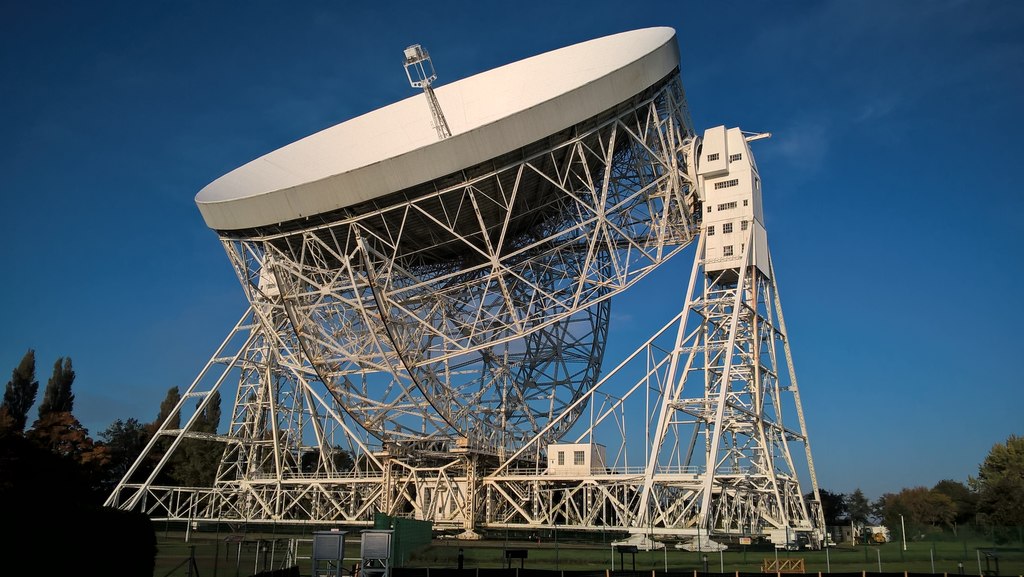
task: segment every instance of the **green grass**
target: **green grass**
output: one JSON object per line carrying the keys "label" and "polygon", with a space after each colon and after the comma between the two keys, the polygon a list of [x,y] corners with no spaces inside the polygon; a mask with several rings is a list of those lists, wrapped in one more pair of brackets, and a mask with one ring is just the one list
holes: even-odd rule
{"label": "green grass", "polygon": [[[299,567],[303,575],[310,575],[311,530],[287,532],[280,529],[241,533],[224,531],[192,531],[186,543],[184,531],[158,528],[158,553],[154,577],[182,577],[188,575],[188,561],[193,552],[200,577],[247,577],[257,572],[286,566],[289,543],[295,540]],[[879,562],[882,572],[941,573],[958,574],[958,563],[963,563],[964,575],[979,575],[978,550],[993,550],[993,543],[982,540],[908,543],[908,551],[903,551],[900,542],[876,546],[842,546],[823,551],[778,552],[778,558],[803,559],[807,573],[879,572]],[[614,558],[615,569],[621,568],[619,554],[613,554],[610,544],[557,543],[549,539],[541,542],[505,540],[477,541],[435,540],[431,545],[416,552],[405,565],[412,567],[456,567],[459,548],[463,550],[465,568],[497,568],[505,566],[504,552],[505,547],[529,550],[523,566],[536,569],[597,570],[610,569]],[[708,572],[760,572],[763,559],[776,557],[776,551],[769,549],[738,548],[708,555]],[[703,553],[670,549],[636,553],[636,570],[703,570]],[[996,548],[1000,575],[1024,575],[1024,548],[1015,544],[1005,548]],[[346,545],[346,568],[358,559],[358,536],[354,530]],[[626,569],[632,568],[631,556],[625,555]],[[231,535],[243,538],[241,542],[228,539]],[[980,570],[987,569],[983,555]]]}
{"label": "green grass", "polygon": [[[823,551],[778,552],[778,558],[804,559],[806,572],[813,573],[879,572],[879,562],[882,572],[932,573],[958,574],[958,563],[963,563],[964,574],[979,575],[977,554],[973,545],[961,543],[909,544],[905,553],[898,542],[878,546],[838,547]],[[525,548],[529,550],[525,566],[530,568],[571,569],[610,569],[614,558],[615,568],[621,568],[619,555],[612,552],[611,545],[597,546],[573,543],[556,546],[552,543],[509,542],[509,548]],[[455,567],[458,548],[463,547],[466,567],[503,567],[503,542],[487,542],[479,544],[435,541],[433,545],[417,553],[406,565],[421,567]],[[703,553],[678,550],[670,547],[666,550],[637,552],[635,560],[637,570],[703,570]],[[760,572],[763,559],[776,559],[776,551],[739,548],[720,553],[708,553],[708,572]],[[1024,575],[1024,551],[1018,548],[1012,551],[998,550],[1000,575]],[[632,559],[625,555],[626,568],[632,568]],[[981,569],[986,569],[983,555]]]}
{"label": "green grass", "polygon": [[[213,531],[193,531],[188,534],[181,530],[157,530],[158,550],[153,577],[183,577],[189,575],[190,558],[195,560],[195,567],[200,577],[247,577],[259,572],[290,566],[297,562],[303,575],[309,575],[311,571],[312,531],[252,530],[234,533],[227,530]],[[346,543],[346,566],[355,562],[359,554],[358,539]],[[289,558],[289,549],[293,542],[297,550]]]}

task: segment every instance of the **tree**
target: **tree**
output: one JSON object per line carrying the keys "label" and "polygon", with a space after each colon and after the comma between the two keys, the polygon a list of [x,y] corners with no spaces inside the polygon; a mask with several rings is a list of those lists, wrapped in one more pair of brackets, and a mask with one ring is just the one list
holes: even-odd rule
{"label": "tree", "polygon": [[54,366],[53,373],[44,392],[44,396],[39,408],[39,418],[43,417],[49,413],[72,412],[75,395],[70,391],[75,378],[75,373],[72,369],[72,362],[69,356],[56,359]]}
{"label": "tree", "polygon": [[101,443],[95,443],[88,434],[88,430],[68,411],[48,413],[37,419],[24,437],[40,448],[78,465],[86,479],[87,486],[92,493],[98,497],[102,492],[103,486],[102,481],[103,473],[109,462],[109,455],[106,447]]}
{"label": "tree", "polygon": [[353,471],[355,464],[352,453],[338,446],[329,449],[305,451],[301,454],[299,468],[304,474],[325,474],[329,475],[344,471]]}
{"label": "tree", "polygon": [[[173,478],[184,485],[205,487],[213,485],[224,447],[220,441],[198,438],[189,438],[182,441],[176,452],[171,474]],[[189,432],[201,434],[216,434],[221,417],[221,398],[218,390],[211,395],[208,403],[196,416]]]}
{"label": "tree", "polygon": [[79,506],[94,502],[94,497],[89,490],[90,485],[87,473],[79,463],[47,449],[25,435],[0,433],[0,501],[3,505],[8,534],[18,534],[25,523],[37,522],[47,517],[45,513],[57,510],[66,503],[73,503]]}
{"label": "tree", "polygon": [[152,521],[142,512],[129,512],[98,506],[104,496],[94,492],[90,472],[80,464],[43,448],[25,436],[0,430],[0,496],[7,528],[2,541],[8,556],[38,550],[41,536],[52,535],[69,521],[76,528],[74,537],[62,541],[59,554],[47,556],[44,560],[46,574],[102,575],[111,571],[112,563],[108,555],[98,554],[116,542],[119,547],[116,563],[116,573],[126,575],[153,575],[155,565],[156,537]]}
{"label": "tree", "polygon": [[[166,394],[165,399],[161,402],[158,415],[155,421],[149,425],[150,435],[156,434],[155,433],[168,417],[172,416],[172,412],[177,405],[181,398],[178,386],[169,388]],[[169,424],[169,428],[176,429],[180,428],[180,413],[175,413]]]}
{"label": "tree", "polygon": [[[848,515],[846,496],[840,493],[833,493],[823,489],[819,489],[819,494],[824,518],[826,526],[837,526],[843,524]],[[813,501],[813,493],[809,493],[804,497],[808,501]]]}
{"label": "tree", "polygon": [[[181,425],[180,412],[174,411],[181,399],[179,388],[175,386],[169,388],[160,406],[158,415],[154,421],[146,425],[147,435],[147,441],[157,434],[164,422],[168,421],[167,429],[179,429]],[[157,465],[167,452],[173,440],[169,437],[164,436],[158,438],[146,456],[146,461],[151,470]],[[169,483],[173,478],[174,463],[172,462],[158,472],[157,483]]]}
{"label": "tree", "polygon": [[26,437],[33,441],[39,446],[61,456],[83,464],[99,460],[105,465],[106,459],[104,451],[96,452],[98,447],[88,434],[88,430],[69,412],[64,411],[47,414],[34,422],[32,426],[26,433]]}
{"label": "tree", "polygon": [[62,357],[55,362],[53,374],[48,382],[39,410],[39,417],[25,433],[25,437],[39,447],[77,464],[81,466],[89,481],[89,488],[98,494],[103,471],[109,461],[108,449],[101,443],[97,444],[89,437],[87,429],[75,418],[72,412],[74,397],[72,390],[75,374],[72,368],[71,359]]}
{"label": "tree", "polygon": [[955,519],[956,511],[955,506],[951,498],[943,493],[922,486],[911,488],[904,488],[898,494],[887,493],[879,499],[879,515],[887,526],[893,527],[901,525],[901,514],[904,524],[935,527],[947,526],[952,527]]}
{"label": "tree", "polygon": [[977,506],[977,496],[963,483],[952,480],[942,480],[933,487],[932,491],[945,495],[950,498],[954,506],[955,513],[953,529],[956,534],[956,526],[968,523],[975,518]]}
{"label": "tree", "polygon": [[1024,438],[1012,434],[1005,443],[998,443],[993,446],[984,461],[979,467],[978,478],[969,480],[977,491],[978,499],[977,511],[979,520],[993,527],[1007,527],[1024,525]]}
{"label": "tree", "polygon": [[7,383],[0,409],[0,428],[8,428],[19,433],[24,431],[27,421],[28,412],[36,400],[39,384],[35,376],[35,354],[33,349],[29,349],[13,372],[11,380]]}
{"label": "tree", "polygon": [[107,487],[112,488],[122,479],[142,452],[150,436],[146,425],[141,424],[137,419],[131,418],[125,420],[118,419],[98,435],[108,449],[109,461],[106,471],[104,482]]}
{"label": "tree", "polygon": [[846,500],[847,512],[847,519],[857,525],[862,525],[868,522],[872,516],[872,508],[870,502],[858,487]]}

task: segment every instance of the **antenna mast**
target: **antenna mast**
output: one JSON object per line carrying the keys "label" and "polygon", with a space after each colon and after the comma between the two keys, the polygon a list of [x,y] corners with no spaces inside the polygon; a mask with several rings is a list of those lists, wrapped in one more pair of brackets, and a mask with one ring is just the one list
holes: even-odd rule
{"label": "antenna mast", "polygon": [[440,139],[444,139],[452,135],[431,85],[437,77],[428,52],[417,44],[407,47],[404,52],[405,57],[404,65],[411,87],[418,88],[422,87],[430,108],[432,119],[432,123]]}

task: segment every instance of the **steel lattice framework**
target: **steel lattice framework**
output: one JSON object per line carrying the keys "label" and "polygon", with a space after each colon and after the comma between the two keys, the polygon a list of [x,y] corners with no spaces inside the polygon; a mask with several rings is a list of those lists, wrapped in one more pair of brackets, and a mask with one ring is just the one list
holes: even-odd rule
{"label": "steel lattice framework", "polygon": [[[568,474],[559,479],[543,469],[501,469],[485,478],[489,526],[520,528],[563,526],[594,530],[617,529],[644,536],[657,535],[688,539],[716,536],[754,536],[785,528],[810,535],[812,544],[822,542],[824,521],[778,290],[770,264],[766,273],[750,263],[756,239],[748,237],[741,267],[706,273],[703,238],[698,249],[683,311],[589,392],[594,410],[589,426],[574,439],[579,443],[592,438],[611,439],[620,431],[620,448],[607,471],[579,480]],[[625,454],[628,432],[647,439],[644,466],[630,466]],[[799,469],[792,453],[795,448],[804,453],[814,498],[806,500],[800,490]],[[621,398],[604,394],[601,388],[632,373],[640,375]],[[626,416],[647,410],[643,429],[627,427]],[[784,407],[797,414],[799,426],[791,429],[783,421]]]}
{"label": "steel lattice framework", "polygon": [[[698,202],[688,168],[695,139],[677,72],[650,89],[604,114],[494,161],[421,187],[430,191],[407,191],[355,208],[323,224],[269,234],[223,239],[224,246],[251,303],[251,310],[227,340],[244,342],[236,356],[214,355],[228,369],[206,388],[198,378],[182,400],[211,393],[233,372],[240,373],[227,454],[217,479],[224,484],[255,477],[285,478],[301,459],[305,446],[332,447],[324,435],[347,426],[365,450],[377,446],[398,455],[459,448],[499,458],[531,441],[560,439],[580,415],[576,401],[596,383],[604,351],[610,297],[632,285],[687,245],[698,234]],[[330,399],[319,398],[311,383],[325,384]],[[111,499],[119,502],[133,484],[123,484]],[[335,424],[322,423],[324,409],[338,417]],[[175,436],[180,429],[169,429],[160,434]],[[144,481],[135,497],[149,489]]]}
{"label": "steel lattice framework", "polygon": [[[709,272],[702,231],[703,200],[695,167],[700,139],[694,134],[678,72],[605,113],[480,166],[304,222],[221,236],[250,306],[106,502],[163,519],[370,525],[376,512],[426,519],[473,537],[486,530],[558,527],[667,536],[758,535],[770,528],[823,529],[820,507],[802,497],[792,446],[801,446],[818,494],[774,273],[751,263],[755,238],[747,239],[740,266]],[[601,375],[612,297],[633,285],[700,237],[682,313],[611,372]],[[212,488],[169,483],[163,472],[181,447],[216,441],[224,446]],[[550,446],[566,442],[609,445],[612,454],[601,469],[568,476],[550,471]],[[227,434],[199,432],[200,416],[218,392],[237,385]],[[797,429],[782,422],[791,409],[800,417]]]}
{"label": "steel lattice framework", "polygon": [[[697,231],[692,216],[695,205],[685,178],[685,151],[693,138],[678,76],[593,126],[577,126],[524,159],[501,166],[486,166],[443,189],[411,199],[388,198],[336,222],[271,236],[224,240],[226,248],[254,307],[278,310],[312,368],[354,421],[382,442],[462,437],[470,447],[499,452],[520,445],[595,382],[603,354],[609,297],[634,283],[690,241]],[[552,440],[573,424],[573,419],[563,419]]]}

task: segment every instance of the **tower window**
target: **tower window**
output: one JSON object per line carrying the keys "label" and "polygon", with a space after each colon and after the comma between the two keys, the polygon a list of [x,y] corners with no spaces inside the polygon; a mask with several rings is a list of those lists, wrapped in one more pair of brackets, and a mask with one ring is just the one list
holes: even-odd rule
{"label": "tower window", "polygon": [[558,451],[557,456],[557,461],[558,465],[564,465],[565,463],[565,455],[564,451]]}
{"label": "tower window", "polygon": [[743,201],[743,205],[744,207],[748,206],[748,199],[744,199]]}
{"label": "tower window", "polygon": [[732,162],[737,161],[742,159],[742,153],[737,153],[739,154],[733,154],[729,156],[729,161]]}
{"label": "tower window", "polygon": [[715,233],[715,226],[710,224],[707,228],[707,235],[712,237]]}
{"label": "tower window", "polygon": [[574,465],[585,465],[585,451],[574,451]]}
{"label": "tower window", "polygon": [[720,154],[718,153],[714,153],[712,154],[708,154],[707,157],[707,161],[716,161],[720,158]]}
{"label": "tower window", "polygon": [[707,211],[708,213],[712,212],[712,206],[710,205],[707,206]]}
{"label": "tower window", "polygon": [[713,189],[717,190],[732,187],[738,186],[740,180],[736,179],[729,179],[731,180],[716,182]]}
{"label": "tower window", "polygon": [[734,201],[732,202],[719,204],[716,209],[719,211],[725,210],[732,209],[737,207],[737,203]]}
{"label": "tower window", "polygon": [[730,223],[724,223],[722,227],[722,230],[723,234],[733,233],[733,223],[729,222]]}
{"label": "tower window", "polygon": [[745,230],[744,231],[748,229],[749,222],[747,221],[742,221],[741,224],[741,230]]}
{"label": "tower window", "polygon": [[723,247],[723,256],[733,256],[733,246],[731,245],[727,245]]}

